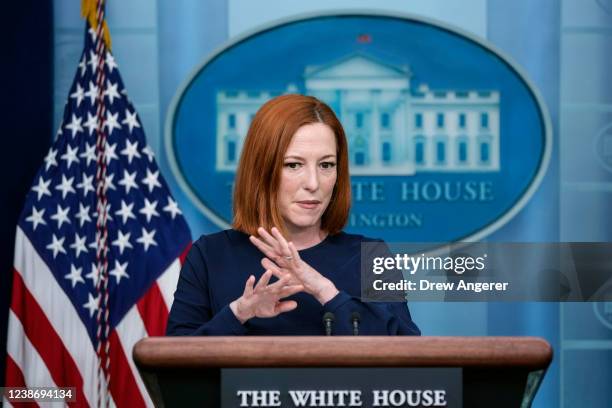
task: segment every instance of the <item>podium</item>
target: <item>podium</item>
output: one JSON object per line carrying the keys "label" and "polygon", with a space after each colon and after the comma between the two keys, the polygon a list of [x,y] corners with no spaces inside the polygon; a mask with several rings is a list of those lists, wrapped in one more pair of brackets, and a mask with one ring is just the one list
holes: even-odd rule
{"label": "podium", "polygon": [[[445,388],[437,383],[448,384],[447,398],[452,398],[450,390],[458,389],[458,402],[432,406],[497,407],[529,407],[552,359],[552,348],[544,339],[532,337],[435,337],[369,336],[357,337],[333,336],[247,337],[155,337],[142,339],[134,346],[133,357],[154,404],[159,407],[187,406],[216,407],[229,406],[296,406],[289,403],[265,405],[261,398],[253,404],[249,404],[254,389],[265,389],[297,378],[292,387],[328,391],[327,397],[340,398],[339,391],[332,390],[356,388],[349,384],[340,388],[332,382],[354,379],[362,384],[378,382],[377,388],[385,387],[380,382],[393,382],[392,391],[376,389],[373,397],[364,392],[360,406],[409,406],[405,391],[420,383],[420,387]],[[228,397],[226,383],[238,381],[242,400],[231,389]],[[311,374],[308,387],[299,378],[305,373]],[[349,406],[347,393],[344,405],[337,403],[332,406]],[[289,395],[283,395],[284,401],[289,400]],[[321,398],[326,398],[324,394],[316,394]]]}

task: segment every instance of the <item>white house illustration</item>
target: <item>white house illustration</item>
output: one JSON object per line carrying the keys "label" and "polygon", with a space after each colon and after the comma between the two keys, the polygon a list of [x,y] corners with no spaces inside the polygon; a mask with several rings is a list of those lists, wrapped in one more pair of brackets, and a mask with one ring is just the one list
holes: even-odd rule
{"label": "white house illustration", "polygon": [[[415,89],[411,86],[411,74],[410,68],[395,66],[360,53],[322,66],[306,66],[304,74],[304,93],[321,99],[332,107],[344,126],[349,144],[351,175],[412,175],[418,172],[492,172],[500,170],[499,107],[499,91],[486,90],[433,90],[423,83]],[[268,100],[283,93],[296,93],[299,89],[293,84],[288,84],[287,89],[275,91],[219,91],[216,96],[217,116],[216,171],[235,171],[244,139],[251,121],[259,107]]]}

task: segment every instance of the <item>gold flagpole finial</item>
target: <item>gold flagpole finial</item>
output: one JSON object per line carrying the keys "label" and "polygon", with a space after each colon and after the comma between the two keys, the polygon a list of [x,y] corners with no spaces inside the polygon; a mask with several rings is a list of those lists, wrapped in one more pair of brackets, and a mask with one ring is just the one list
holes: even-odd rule
{"label": "gold flagpole finial", "polygon": [[[97,8],[97,0],[81,0],[81,16],[86,19],[94,30],[97,30],[98,25],[96,12]],[[106,46],[109,51],[111,50],[111,41],[110,32],[107,24],[104,18],[102,25],[103,38]]]}

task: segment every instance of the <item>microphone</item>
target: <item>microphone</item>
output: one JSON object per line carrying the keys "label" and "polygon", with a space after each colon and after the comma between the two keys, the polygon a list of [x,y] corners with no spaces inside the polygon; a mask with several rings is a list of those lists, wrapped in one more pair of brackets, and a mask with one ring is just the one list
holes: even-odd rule
{"label": "microphone", "polygon": [[331,336],[332,334],[332,325],[335,319],[334,313],[330,312],[326,312],[323,317],[323,321],[325,328],[325,332],[326,336]]}
{"label": "microphone", "polygon": [[354,336],[358,336],[359,332],[360,314],[357,312],[353,312],[351,315],[351,319],[353,330],[353,334]]}

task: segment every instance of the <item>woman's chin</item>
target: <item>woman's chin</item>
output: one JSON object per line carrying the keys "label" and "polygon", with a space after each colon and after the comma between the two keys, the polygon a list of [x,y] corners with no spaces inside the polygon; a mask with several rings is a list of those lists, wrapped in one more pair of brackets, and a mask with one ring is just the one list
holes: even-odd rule
{"label": "woman's chin", "polygon": [[318,217],[305,217],[301,216],[303,217],[294,217],[287,220],[290,225],[294,228],[301,229],[310,228],[319,224],[320,218]]}

